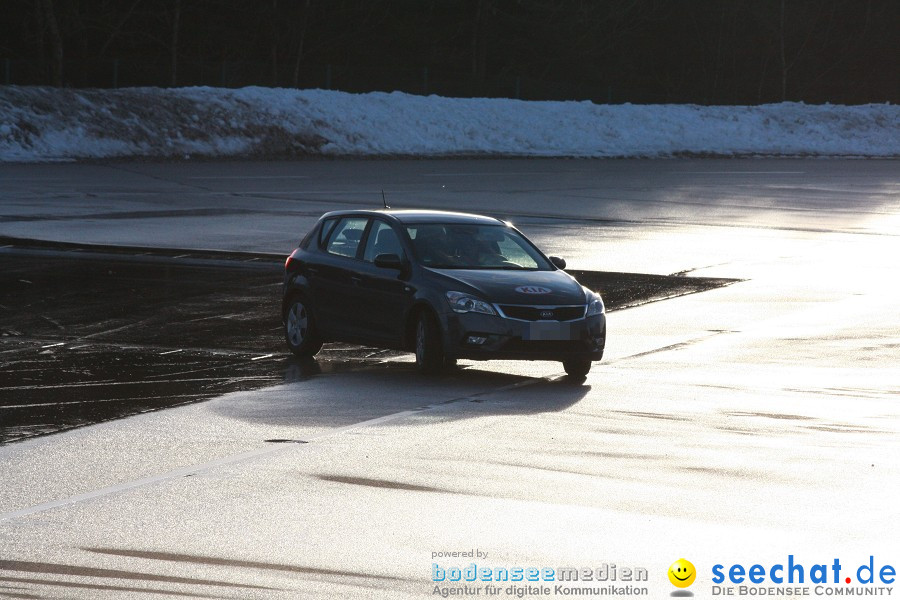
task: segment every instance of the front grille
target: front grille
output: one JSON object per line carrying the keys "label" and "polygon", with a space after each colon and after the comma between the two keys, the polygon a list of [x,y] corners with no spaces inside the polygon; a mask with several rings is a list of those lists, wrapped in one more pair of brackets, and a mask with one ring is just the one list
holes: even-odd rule
{"label": "front grille", "polygon": [[503,314],[510,318],[531,321],[545,320],[562,321],[568,321],[583,318],[585,313],[585,306],[549,306],[545,307],[537,306],[509,305],[498,305]]}

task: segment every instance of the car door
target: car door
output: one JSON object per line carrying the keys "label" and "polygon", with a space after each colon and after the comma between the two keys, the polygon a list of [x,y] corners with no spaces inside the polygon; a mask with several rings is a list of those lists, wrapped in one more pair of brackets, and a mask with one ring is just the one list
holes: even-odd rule
{"label": "car door", "polygon": [[314,307],[321,326],[327,337],[333,339],[354,339],[364,326],[363,320],[359,306],[359,269],[362,261],[358,257],[361,251],[361,243],[370,219],[366,217],[347,216],[340,219],[334,226],[324,242],[323,251],[310,280],[314,301]]}
{"label": "car door", "polygon": [[404,317],[413,299],[414,290],[408,281],[408,270],[400,271],[394,269],[378,267],[374,263],[375,257],[381,254],[396,254],[408,265],[407,252],[398,233],[389,222],[376,218],[369,229],[362,254],[361,277],[359,282],[361,305],[361,312],[365,317],[364,328],[368,336],[378,339],[391,346],[399,346],[402,336]]}

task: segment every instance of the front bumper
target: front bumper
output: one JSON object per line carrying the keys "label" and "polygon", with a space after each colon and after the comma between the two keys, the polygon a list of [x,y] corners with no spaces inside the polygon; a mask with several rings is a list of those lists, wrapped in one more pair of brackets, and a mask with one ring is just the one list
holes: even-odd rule
{"label": "front bumper", "polygon": [[461,358],[477,360],[499,359],[564,361],[569,360],[585,360],[598,361],[602,359],[606,335],[606,319],[604,314],[568,321],[527,321],[477,313],[461,313],[449,312],[441,316],[445,356],[452,358]]}

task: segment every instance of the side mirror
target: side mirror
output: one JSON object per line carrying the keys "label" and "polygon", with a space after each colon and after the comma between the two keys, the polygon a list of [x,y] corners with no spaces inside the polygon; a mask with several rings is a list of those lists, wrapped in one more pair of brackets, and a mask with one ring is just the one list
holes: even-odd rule
{"label": "side mirror", "polygon": [[562,258],[554,256],[550,256],[549,259],[551,263],[559,269],[564,270],[566,267],[566,261]]}
{"label": "side mirror", "polygon": [[374,262],[375,266],[388,269],[401,270],[403,269],[403,264],[401,258],[396,254],[380,254],[375,257]]}

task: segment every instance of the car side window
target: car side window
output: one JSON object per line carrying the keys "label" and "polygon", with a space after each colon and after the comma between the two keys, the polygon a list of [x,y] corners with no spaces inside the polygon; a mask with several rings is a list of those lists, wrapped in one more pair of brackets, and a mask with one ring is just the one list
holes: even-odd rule
{"label": "car side window", "polygon": [[363,260],[369,262],[374,262],[375,257],[381,254],[394,254],[402,258],[404,254],[400,241],[395,231],[388,223],[379,220],[375,220],[369,233],[364,251]]}
{"label": "car side window", "polygon": [[359,248],[360,242],[368,222],[368,218],[352,217],[341,219],[333,229],[325,248],[328,253],[349,257],[355,257]]}
{"label": "car side window", "polygon": [[320,229],[319,234],[319,246],[324,248],[325,243],[328,239],[331,232],[333,228],[337,222],[337,218],[331,218],[324,221]]}

